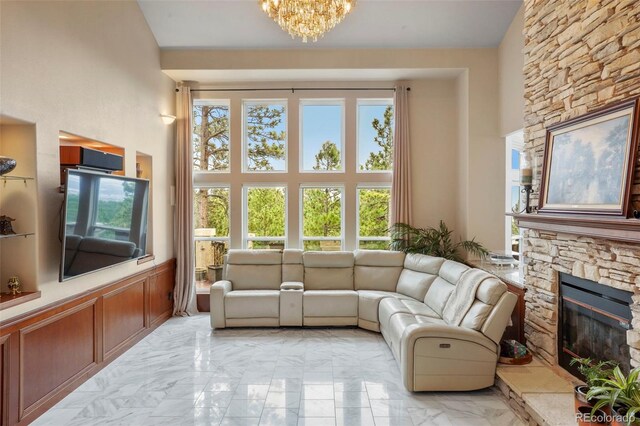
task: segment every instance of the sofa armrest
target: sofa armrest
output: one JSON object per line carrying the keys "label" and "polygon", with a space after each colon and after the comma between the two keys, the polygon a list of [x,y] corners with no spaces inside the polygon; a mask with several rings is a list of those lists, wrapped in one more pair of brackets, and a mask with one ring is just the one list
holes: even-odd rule
{"label": "sofa armrest", "polygon": [[402,339],[403,347],[412,347],[417,339],[422,338],[438,338],[458,340],[462,340],[478,344],[484,346],[488,349],[497,353],[498,346],[490,339],[478,331],[464,327],[441,324],[413,324],[405,329]]}
{"label": "sofa armrest", "polygon": [[304,290],[304,285],[302,282],[290,281],[288,282],[283,282],[280,287],[280,290]]}
{"label": "sofa armrest", "polygon": [[498,345],[479,331],[458,326],[452,326],[444,324],[413,324],[406,328],[401,339],[400,348],[400,362],[402,378],[406,388],[412,391],[414,390],[414,373],[416,360],[415,353],[416,343],[422,339],[436,339],[438,346],[444,350],[450,350],[454,351],[459,350],[461,341],[465,343],[462,347],[469,348],[469,343],[477,350],[478,356],[492,362],[497,362],[498,356]]}
{"label": "sofa armrest", "polygon": [[211,326],[213,328],[225,328],[226,324],[225,319],[224,299],[226,294],[232,290],[232,282],[225,280],[214,282],[210,289],[210,304]]}

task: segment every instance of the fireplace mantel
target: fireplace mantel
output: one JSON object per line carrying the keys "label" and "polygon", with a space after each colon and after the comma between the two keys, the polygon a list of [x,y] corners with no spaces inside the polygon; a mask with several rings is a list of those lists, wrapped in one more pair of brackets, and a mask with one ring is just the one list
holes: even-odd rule
{"label": "fireplace mantel", "polygon": [[532,214],[506,214],[515,218],[518,226],[522,228],[535,230],[577,235],[631,243],[640,243],[640,220],[636,219],[614,218],[610,218],[598,216],[530,213]]}

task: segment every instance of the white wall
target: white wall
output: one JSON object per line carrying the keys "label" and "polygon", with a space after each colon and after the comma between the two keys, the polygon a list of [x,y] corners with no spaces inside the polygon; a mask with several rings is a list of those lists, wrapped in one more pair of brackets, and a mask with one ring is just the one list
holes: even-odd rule
{"label": "white wall", "polygon": [[525,43],[524,34],[524,4],[514,18],[499,47],[499,74],[501,135],[505,136],[513,132],[524,128],[524,47]]}
{"label": "white wall", "polygon": [[162,124],[159,114],[175,111],[174,83],[161,72],[158,47],[137,4],[129,1],[67,1],[63,2],[35,1],[1,1],[0,6],[1,45],[2,59],[0,71],[1,114],[36,124],[38,207],[37,248],[41,299],[2,311],[3,319],[113,281],[149,267],[149,263],[139,266],[132,262],[63,283],[58,283],[60,248],[58,233],[62,196],[59,192],[59,151],[58,134],[60,130],[124,147],[126,175],[134,177],[136,150],[153,156],[153,250],[158,264],[173,257],[173,214],[169,194],[173,179],[173,145],[175,128]]}

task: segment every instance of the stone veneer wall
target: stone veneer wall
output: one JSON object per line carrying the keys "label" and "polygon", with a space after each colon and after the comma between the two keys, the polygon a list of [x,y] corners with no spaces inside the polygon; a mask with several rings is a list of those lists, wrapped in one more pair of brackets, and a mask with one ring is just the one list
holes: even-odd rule
{"label": "stone veneer wall", "polygon": [[[640,0],[525,0],[525,133],[526,149],[534,153],[541,168],[547,126],[575,117],[617,101],[640,95]],[[530,348],[551,364],[557,363],[556,332],[557,328],[558,271],[566,272],[604,284],[635,292],[633,330],[628,332],[627,340],[631,348],[632,365],[640,365],[640,247],[609,241],[529,230],[525,234],[525,280],[527,288],[526,303],[525,334]],[[640,173],[636,173],[632,198],[635,208],[640,208]],[[533,204],[537,204],[541,170],[535,178]]]}

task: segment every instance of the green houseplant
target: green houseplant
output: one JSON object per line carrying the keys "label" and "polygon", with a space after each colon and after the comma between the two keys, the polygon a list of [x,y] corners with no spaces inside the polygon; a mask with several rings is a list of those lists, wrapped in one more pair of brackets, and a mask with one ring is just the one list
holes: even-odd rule
{"label": "green houseplant", "polygon": [[407,253],[413,253],[424,254],[438,257],[442,257],[451,260],[464,261],[460,254],[460,249],[483,258],[488,255],[488,250],[474,239],[462,241],[454,242],[452,235],[453,231],[448,229],[447,225],[441,220],[438,227],[419,228],[403,223],[395,223],[390,229],[391,242],[390,246],[391,250],[401,251]]}
{"label": "green houseplant", "polygon": [[630,372],[628,376],[624,375],[619,366],[616,366],[612,373],[612,377],[602,380],[596,385],[590,388],[586,398],[598,400],[593,406],[593,410],[608,406],[611,407],[614,414],[614,424],[623,425],[635,425],[639,423],[634,416],[640,411],[640,383],[638,383],[638,378],[640,374],[640,367],[636,367]]}
{"label": "green houseplant", "polygon": [[602,361],[596,362],[589,358],[573,358],[570,363],[572,366],[577,364],[577,368],[579,372],[584,378],[586,385],[579,385],[574,388],[574,396],[576,413],[580,406],[590,406],[592,405],[588,399],[587,394],[591,388],[599,385],[603,380],[611,378],[613,375],[613,369],[618,365],[611,361]]}

